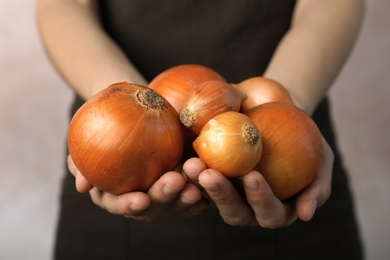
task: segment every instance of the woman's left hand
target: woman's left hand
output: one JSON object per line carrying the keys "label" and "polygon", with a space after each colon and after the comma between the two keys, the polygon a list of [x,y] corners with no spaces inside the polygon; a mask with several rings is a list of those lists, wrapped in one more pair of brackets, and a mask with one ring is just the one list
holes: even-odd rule
{"label": "woman's left hand", "polygon": [[235,226],[259,226],[272,229],[287,226],[291,224],[298,218],[304,221],[309,221],[314,215],[317,208],[324,204],[330,195],[333,163],[334,158],[333,153],[324,139],[325,155],[325,159],[321,168],[313,182],[298,195],[294,201],[284,202],[275,197],[271,189],[262,175],[258,172],[253,170],[241,177],[246,199],[244,198],[234,186],[231,181],[218,171],[211,169],[207,169],[206,165],[198,158],[193,158],[184,163],[183,168],[189,180],[200,185],[208,197],[218,209],[221,216],[227,224]]}

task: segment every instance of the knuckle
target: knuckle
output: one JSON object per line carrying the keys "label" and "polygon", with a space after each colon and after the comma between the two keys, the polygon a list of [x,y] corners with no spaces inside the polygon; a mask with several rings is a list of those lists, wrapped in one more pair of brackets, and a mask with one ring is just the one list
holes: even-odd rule
{"label": "knuckle", "polygon": [[90,196],[93,203],[101,208],[104,208],[102,203],[101,201],[101,197],[98,195],[91,193]]}
{"label": "knuckle", "polygon": [[243,226],[247,224],[247,221],[239,217],[229,217],[231,218],[226,218],[224,219],[225,223],[231,226]]}
{"label": "knuckle", "polygon": [[258,221],[259,225],[263,228],[270,229],[276,229],[284,226],[284,223],[281,223],[281,221],[269,220],[260,220]]}
{"label": "knuckle", "polygon": [[149,215],[124,215],[124,217],[134,219],[138,221],[149,222],[151,222],[157,218]]}
{"label": "knuckle", "polygon": [[223,218],[226,224],[230,225],[231,226],[253,226],[253,223],[256,222],[255,216],[253,214],[246,212],[247,213],[243,212],[241,214],[237,214],[225,215]]}
{"label": "knuckle", "polygon": [[330,198],[331,194],[331,188],[329,187],[326,189],[320,194],[319,199],[319,205],[317,206],[321,206]]}

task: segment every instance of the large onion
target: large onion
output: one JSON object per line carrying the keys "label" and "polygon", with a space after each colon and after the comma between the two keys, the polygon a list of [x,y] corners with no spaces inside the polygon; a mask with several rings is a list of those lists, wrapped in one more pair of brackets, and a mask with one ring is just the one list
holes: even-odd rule
{"label": "large onion", "polygon": [[255,169],[259,171],[266,179],[274,193],[279,199],[283,200],[295,195],[311,183],[323,162],[324,158],[324,150],[322,140],[322,136],[314,121],[302,110],[291,104],[275,103],[267,103],[249,110],[246,114],[253,120],[262,136],[263,144],[263,153],[261,158]]}
{"label": "large onion", "polygon": [[68,139],[69,152],[75,164],[87,180],[100,189],[115,194],[120,194],[132,191],[146,191],[164,172],[175,169],[180,161],[183,150],[183,128],[173,107],[155,91],[143,86],[123,82],[112,85],[100,92],[89,100],[77,111],[72,120],[69,128]]}
{"label": "large onion", "polygon": [[150,82],[148,86],[156,91],[166,99],[168,100],[179,114],[184,100],[188,93],[198,84],[208,80],[217,80],[226,81],[221,75],[212,69],[208,67],[202,65],[194,64],[185,64],[172,67],[164,71],[159,74]]}
{"label": "large onion", "polygon": [[241,97],[239,92],[230,84],[226,82],[218,80],[210,80],[201,83],[194,87],[188,94],[184,101],[183,107],[180,112],[180,120],[182,124],[196,134],[198,135],[205,123],[215,116],[223,112],[232,111],[238,112],[241,104]]}
{"label": "large onion", "polygon": [[254,107],[265,103],[272,102],[286,103],[293,104],[290,94],[284,86],[278,82],[272,79],[264,77],[258,76],[256,77],[248,78],[235,85],[236,89],[240,92],[246,94],[247,98],[242,102],[241,107],[241,112],[245,112]]}

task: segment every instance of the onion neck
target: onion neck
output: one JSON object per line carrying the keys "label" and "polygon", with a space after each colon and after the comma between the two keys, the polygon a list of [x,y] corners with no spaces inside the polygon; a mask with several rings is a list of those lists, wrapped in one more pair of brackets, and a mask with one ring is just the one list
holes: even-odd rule
{"label": "onion neck", "polygon": [[150,89],[144,89],[146,90],[141,90],[137,91],[136,96],[137,99],[139,103],[148,108],[157,109],[162,110],[167,107],[165,101],[157,92]]}

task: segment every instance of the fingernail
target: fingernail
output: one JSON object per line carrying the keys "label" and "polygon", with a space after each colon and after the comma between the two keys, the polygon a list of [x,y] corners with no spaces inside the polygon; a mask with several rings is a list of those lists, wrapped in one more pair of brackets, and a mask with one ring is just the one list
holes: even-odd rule
{"label": "fingernail", "polygon": [[145,207],[141,205],[139,205],[136,203],[131,203],[130,202],[129,207],[132,211],[140,211],[145,209]]}
{"label": "fingernail", "polygon": [[203,184],[199,182],[199,183],[207,192],[216,193],[220,191],[221,190],[219,185],[215,184],[211,185],[203,185]]}
{"label": "fingernail", "polygon": [[178,193],[178,192],[177,188],[174,187],[168,184],[166,184],[163,189],[164,194],[169,195],[174,195]]}

